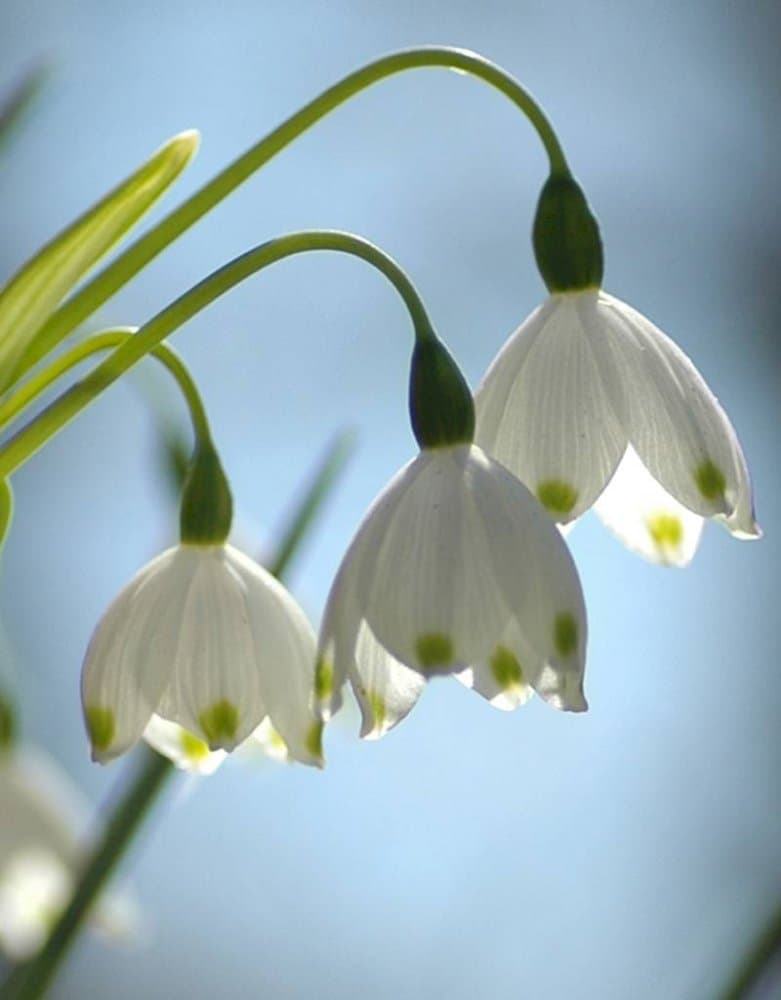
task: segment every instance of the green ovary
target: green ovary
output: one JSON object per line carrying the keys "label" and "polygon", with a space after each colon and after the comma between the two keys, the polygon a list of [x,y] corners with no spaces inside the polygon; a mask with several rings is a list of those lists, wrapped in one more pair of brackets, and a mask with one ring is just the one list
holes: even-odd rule
{"label": "green ovary", "polygon": [[726,480],[723,472],[715,463],[708,459],[697,468],[694,474],[695,481],[700,492],[705,499],[715,501],[723,498],[726,485]]}
{"label": "green ovary", "polygon": [[658,513],[647,520],[647,529],[652,540],[659,550],[678,549],[683,541],[683,526],[680,518],[675,515],[664,513]]}
{"label": "green ovary", "polygon": [[553,515],[566,515],[573,509],[578,497],[578,491],[566,481],[558,479],[550,479],[539,482],[537,488],[537,496],[539,500],[549,513]]}
{"label": "green ovary", "polygon": [[97,706],[86,707],[85,713],[87,728],[92,745],[95,749],[103,751],[107,750],[113,741],[116,727],[114,712],[110,709]]}
{"label": "green ovary", "polygon": [[454,661],[454,652],[452,640],[443,633],[428,633],[418,637],[416,644],[416,654],[420,666],[426,670],[451,666]]}
{"label": "green ovary", "polygon": [[223,748],[227,744],[234,744],[238,726],[239,716],[238,709],[229,700],[223,699],[201,713],[197,719],[211,749]]}
{"label": "green ovary", "polygon": [[578,642],[578,625],[573,615],[567,611],[556,616],[554,623],[553,635],[555,647],[560,656],[567,656],[576,650]]}
{"label": "green ovary", "polygon": [[500,645],[496,647],[490,659],[489,663],[493,676],[500,688],[504,691],[519,687],[523,684],[523,673],[521,665],[516,656],[506,647]]}

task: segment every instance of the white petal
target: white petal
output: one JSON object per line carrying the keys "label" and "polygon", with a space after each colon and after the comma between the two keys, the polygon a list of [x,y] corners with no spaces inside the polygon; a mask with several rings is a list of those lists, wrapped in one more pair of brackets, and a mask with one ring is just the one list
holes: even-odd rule
{"label": "white petal", "polygon": [[243,745],[248,748],[253,745],[260,747],[264,754],[274,760],[285,762],[292,762],[287,746],[281,736],[267,717],[250,736],[250,742]]}
{"label": "white petal", "polygon": [[595,291],[553,296],[542,309],[533,314],[510,339],[489,369],[475,395],[477,422],[475,443],[508,468],[540,498],[556,520],[571,521],[589,508],[608,482],[626,447],[625,406],[621,385],[610,353],[600,348],[600,339],[595,337],[597,295]]}
{"label": "white petal", "polygon": [[208,743],[211,749],[232,750],[254,730],[266,714],[261,691],[260,673],[250,621],[254,611],[244,580],[233,564],[227,546],[183,546],[193,561],[187,597],[181,616],[172,679],[159,708],[159,714],[170,721],[176,722]]}
{"label": "white petal", "polygon": [[392,657],[377,641],[368,625],[363,621],[358,634],[350,680],[362,714],[361,737],[368,739],[376,739],[384,735],[406,716],[418,701],[426,682],[420,673],[408,668]]}
{"label": "white petal", "polygon": [[0,873],[0,949],[14,961],[21,961],[32,956],[43,946],[55,921],[69,901],[73,890],[73,874],[56,855],[39,848],[28,847],[20,850]]}
{"label": "white petal", "polygon": [[179,725],[154,714],[143,732],[143,739],[157,751],[168,758],[177,768],[190,772],[206,775],[213,774],[228,755],[224,750],[210,751],[208,745],[201,739]]}
{"label": "white petal", "polygon": [[606,525],[628,547],[652,562],[682,567],[689,563],[697,549],[704,519],[679,503],[646,470],[633,449],[629,447],[615,475],[595,506],[595,511]]}
{"label": "white petal", "polygon": [[[474,448],[474,493],[479,494],[494,571],[519,630],[514,636],[510,620],[496,634],[489,655],[477,662],[486,662],[494,651],[497,635],[504,638],[518,655],[530,683],[548,699],[554,688],[566,693],[567,703],[561,705],[578,711],[586,707],[581,692],[587,633],[586,611],[577,570],[567,547],[555,525],[525,487],[500,464],[489,459]],[[545,679],[541,687],[534,675],[536,664],[546,664],[554,679]]]}
{"label": "white petal", "polygon": [[751,509],[751,490],[745,463],[735,431],[717,400],[687,356],[664,334],[646,318],[626,304],[601,292],[599,306],[627,387],[629,438],[643,464],[668,492],[689,509],[703,516],[722,515],[728,526],[744,536],[756,532]]}
{"label": "white petal", "polygon": [[140,571],[121,592],[101,619],[90,641],[82,671],[82,702],[93,745],[93,759],[105,762],[124,752],[138,740],[157,705],[170,677],[173,660],[172,635],[169,624],[177,621],[182,594],[186,587],[186,572],[177,558],[179,549],[169,549]]}
{"label": "white petal", "polygon": [[463,446],[423,451],[385,491],[394,512],[381,534],[367,519],[360,534],[361,547],[352,547],[346,558],[355,558],[358,570],[358,592],[363,600],[363,615],[379,643],[403,664],[427,674],[449,672],[484,657],[509,618],[509,610],[493,571],[485,521],[472,495],[472,447]]}
{"label": "white petal", "polygon": [[313,630],[304,612],[285,588],[261,567],[236,550],[231,550],[232,565],[241,571],[247,591],[247,607],[257,663],[262,679],[262,693],[270,721],[285,743],[290,757],[302,763],[319,766],[323,764],[321,742],[322,723],[316,716],[314,709],[316,642]]}

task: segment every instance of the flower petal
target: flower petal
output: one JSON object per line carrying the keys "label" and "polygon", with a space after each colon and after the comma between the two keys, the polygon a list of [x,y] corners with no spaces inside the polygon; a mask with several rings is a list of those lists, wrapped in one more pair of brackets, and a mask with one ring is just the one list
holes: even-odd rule
{"label": "flower petal", "polygon": [[610,530],[630,549],[652,562],[682,567],[690,562],[698,546],[704,519],[679,503],[652,477],[630,445],[609,485],[595,505],[594,510]]}
{"label": "flower petal", "polygon": [[534,313],[509,340],[489,369],[475,395],[477,422],[475,443],[508,468],[533,491],[556,521],[571,521],[587,510],[605,487],[628,443],[624,425],[625,405],[622,388],[610,353],[600,349],[600,338],[595,338],[597,292],[591,291],[552,296],[541,309]]}
{"label": "flower petal", "polygon": [[169,549],[143,568],[119,594],[98,624],[88,647],[82,671],[82,700],[87,727],[91,738],[93,759],[105,762],[124,752],[138,740],[157,705],[169,680],[174,651],[175,634],[165,624],[177,620],[177,586],[184,583],[182,576],[183,566],[177,561],[178,549]]}
{"label": "flower petal", "polygon": [[179,769],[203,775],[209,775],[215,772],[228,755],[224,750],[211,751],[204,741],[179,725],[154,714],[144,730],[143,738],[152,748],[169,759]]}
{"label": "flower petal", "polygon": [[362,714],[361,737],[368,739],[377,739],[384,735],[406,716],[418,701],[426,682],[419,672],[410,669],[391,656],[378,642],[367,624],[363,622],[358,633],[353,665],[350,671],[350,680]]}
{"label": "flower petal", "polygon": [[599,306],[627,387],[629,438],[641,461],[663,488],[689,509],[703,516],[721,516],[729,528],[745,536],[755,536],[757,530],[753,520],[750,485],[743,456],[735,431],[716,398],[688,357],[657,327],[630,306],[604,293],[600,293]]}

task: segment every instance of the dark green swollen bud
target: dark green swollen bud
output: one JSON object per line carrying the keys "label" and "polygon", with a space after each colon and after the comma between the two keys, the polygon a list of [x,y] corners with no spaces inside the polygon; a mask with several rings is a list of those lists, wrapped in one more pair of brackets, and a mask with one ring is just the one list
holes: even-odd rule
{"label": "dark green swollen bud", "polygon": [[230,532],[232,520],[232,498],[229,485],[216,451],[210,441],[197,443],[183,487],[180,514],[180,533],[182,543],[196,545],[218,545],[226,540]]}
{"label": "dark green swollen bud", "polygon": [[545,183],[539,199],[533,229],[533,242],[538,268],[550,292],[561,292],[601,286],[603,275],[603,254],[598,222],[589,207],[585,195],[575,180],[570,175],[552,174]]}
{"label": "dark green swollen bud", "polygon": [[1,550],[9,529],[13,513],[13,493],[10,484],[7,480],[0,480],[0,550]]}
{"label": "dark green swollen bud", "polygon": [[475,419],[473,398],[468,385],[456,363],[445,347],[434,335],[416,339],[412,357],[409,388],[409,406],[412,428],[421,449],[451,446],[460,443],[471,443],[474,435]]}

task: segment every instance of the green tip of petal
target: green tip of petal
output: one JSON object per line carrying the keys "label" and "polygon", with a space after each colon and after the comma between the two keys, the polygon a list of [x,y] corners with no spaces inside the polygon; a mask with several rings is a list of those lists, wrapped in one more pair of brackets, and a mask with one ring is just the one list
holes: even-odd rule
{"label": "green tip of petal", "polygon": [[207,744],[189,731],[182,729],[180,736],[180,742],[181,748],[188,760],[194,763],[202,761],[209,755],[209,748]]}
{"label": "green tip of petal", "polygon": [[559,655],[563,657],[570,655],[577,648],[578,640],[578,626],[577,622],[572,614],[568,612],[563,612],[556,616],[554,623],[554,641],[555,647]]}
{"label": "green tip of petal", "polygon": [[198,718],[199,724],[207,739],[208,744],[211,749],[229,749],[235,745],[236,735],[238,729],[239,715],[238,709],[228,699],[223,699],[202,712]]}
{"label": "green tip of petal", "polygon": [[387,710],[384,698],[377,692],[369,692],[368,699],[373,718],[373,727],[374,731],[378,731],[382,729],[387,716]]}
{"label": "green tip of petal", "polygon": [[557,479],[549,479],[539,483],[537,487],[537,496],[541,503],[551,515],[566,515],[572,511],[578,498],[578,491],[570,484],[563,480]]}
{"label": "green tip of petal", "polygon": [[322,741],[324,726],[321,721],[316,721],[311,724],[306,736],[305,745],[308,753],[321,764],[324,762]]}
{"label": "green tip of petal", "polygon": [[706,460],[696,470],[694,476],[698,489],[704,498],[711,501],[723,500],[726,485],[726,480],[723,472],[712,460]]}
{"label": "green tip of petal", "polygon": [[437,669],[449,668],[454,662],[454,652],[452,640],[446,635],[442,633],[428,633],[418,637],[416,644],[416,653],[420,667],[425,671],[433,671]]}
{"label": "green tip of petal", "polygon": [[318,659],[315,670],[315,694],[318,701],[323,702],[328,701],[333,693],[334,675],[333,667],[322,657]]}
{"label": "green tip of petal", "polygon": [[663,553],[672,549],[679,549],[683,540],[684,531],[682,521],[678,516],[667,513],[658,513],[647,520],[647,530],[655,546]]}
{"label": "green tip of petal", "polygon": [[493,676],[500,688],[504,691],[519,687],[523,684],[523,673],[521,665],[516,656],[506,647],[501,645],[496,647],[490,659],[489,663]]}
{"label": "green tip of petal", "polygon": [[104,753],[112,744],[116,728],[114,712],[110,709],[97,706],[90,706],[85,709],[85,719],[90,740],[94,749]]}

